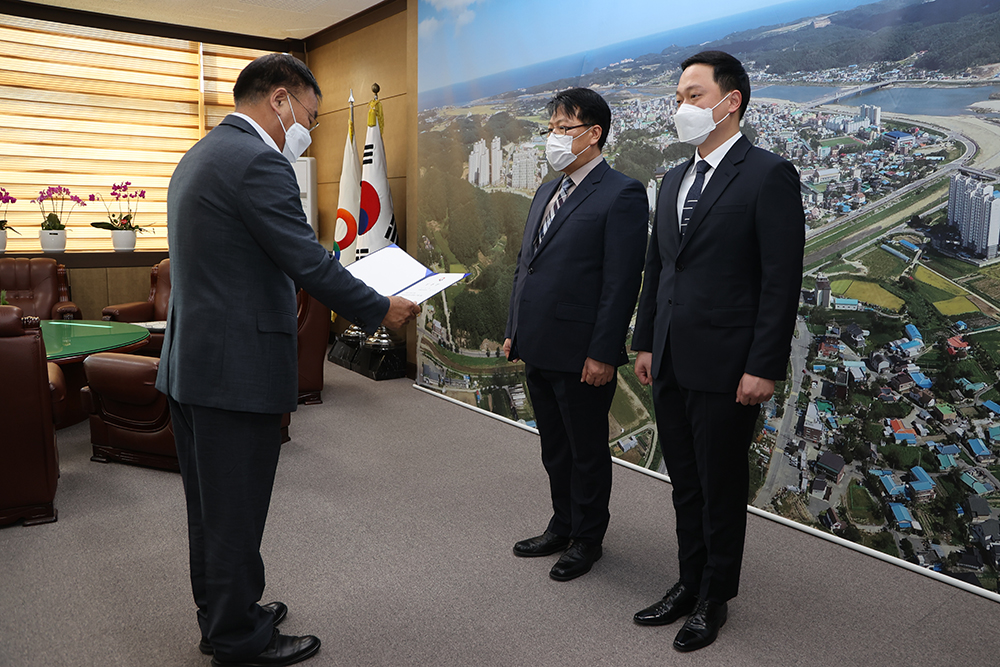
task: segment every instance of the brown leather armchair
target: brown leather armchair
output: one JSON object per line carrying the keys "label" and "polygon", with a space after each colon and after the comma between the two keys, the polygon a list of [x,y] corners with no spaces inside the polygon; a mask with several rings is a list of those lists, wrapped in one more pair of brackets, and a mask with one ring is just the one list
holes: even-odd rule
{"label": "brown leather armchair", "polygon": [[[299,391],[298,403],[311,404],[322,403],[321,393],[324,381],[324,367],[330,328],[330,310],[303,290],[299,290],[297,298]],[[109,305],[102,310],[102,319],[106,321],[139,322],[166,320],[170,291],[170,259],[165,259],[151,269],[150,288],[148,301]],[[139,350],[140,355],[158,356],[162,348],[164,333],[151,332],[148,344]]]}
{"label": "brown leather armchair", "polygon": [[331,311],[303,290],[299,290],[297,297],[298,307],[297,317],[298,321],[298,367],[299,389],[298,402],[306,404],[322,404],[321,394],[324,384],[324,369],[330,330]]}
{"label": "brown leather armchair", "polygon": [[0,258],[0,289],[5,290],[8,304],[19,307],[25,316],[31,316],[43,319],[83,319],[79,308],[70,299],[66,268],[51,258]]}
{"label": "brown leather armchair", "polygon": [[[102,319],[106,321],[135,322],[160,321],[166,320],[171,286],[170,279],[170,259],[165,259],[151,268],[150,283],[150,291],[147,301],[112,305],[105,307],[102,311]],[[164,333],[151,332],[147,345],[139,351],[143,354],[158,355],[162,347]]]}
{"label": "brown leather armchair", "polygon": [[[92,462],[118,462],[174,471],[179,470],[168,400],[154,387],[160,358],[116,353],[99,353],[87,357],[83,362],[88,384],[81,391],[81,401],[86,411],[90,413],[90,426],[93,451]],[[287,442],[291,414],[285,413],[281,423],[281,443]]]}
{"label": "brown leather armchair", "polygon": [[117,353],[100,353],[88,356],[83,363],[88,385],[81,389],[81,401],[86,412],[90,413],[90,425],[93,454],[91,460],[102,462],[115,461],[174,471],[179,470],[167,398],[154,387],[159,363],[159,358]]}
{"label": "brown leather armchair", "polygon": [[54,500],[59,472],[54,423],[63,404],[66,389],[62,371],[57,365],[47,362],[38,317],[23,317],[21,308],[14,306],[0,306],[0,366],[3,370],[3,379],[0,383],[0,475],[0,526],[23,520],[25,526],[52,522],[57,520]]}

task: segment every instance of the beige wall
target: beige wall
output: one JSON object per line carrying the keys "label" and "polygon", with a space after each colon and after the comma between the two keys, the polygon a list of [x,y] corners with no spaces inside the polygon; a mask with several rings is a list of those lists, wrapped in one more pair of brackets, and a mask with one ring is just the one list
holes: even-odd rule
{"label": "beige wall", "polygon": [[315,75],[324,95],[320,110],[320,126],[314,132],[309,154],[317,159],[321,239],[328,247],[333,243],[338,195],[349,114],[348,94],[354,89],[356,144],[360,155],[364,145],[369,103],[373,96],[372,83],[380,86],[379,98],[382,102],[385,122],[383,133],[390,188],[401,239],[405,239],[406,209],[405,191],[409,132],[412,124],[408,113],[406,0],[395,0],[383,4],[364,14],[334,27],[307,41],[307,63]]}
{"label": "beige wall", "polygon": [[[417,21],[416,0],[391,0],[307,40],[307,63],[315,75],[323,93],[320,115],[320,126],[315,131],[308,155],[317,159],[320,241],[329,248],[333,246],[339,190],[349,113],[348,99],[352,88],[355,100],[356,145],[360,156],[364,145],[367,121],[368,103],[372,98],[372,84],[379,84],[385,124],[383,134],[390,188],[401,247],[406,248],[415,232],[408,231],[407,212],[416,210],[413,194],[407,184],[416,169],[416,37]],[[415,372],[415,331],[412,325],[407,332],[409,369]]]}

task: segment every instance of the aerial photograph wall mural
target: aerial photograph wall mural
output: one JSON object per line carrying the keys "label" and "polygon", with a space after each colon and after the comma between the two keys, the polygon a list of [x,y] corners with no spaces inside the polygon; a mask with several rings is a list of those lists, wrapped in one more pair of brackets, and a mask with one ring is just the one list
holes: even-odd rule
{"label": "aerial photograph wall mural", "polygon": [[[749,458],[751,489],[747,504],[996,592],[1000,555],[1000,175],[1000,0],[794,0],[718,0],[707,21],[703,6],[624,0],[609,12],[607,2],[422,0],[419,4],[418,246],[409,250],[434,271],[469,272],[468,278],[428,301],[418,323],[418,381],[423,387],[531,427],[535,421],[521,363],[508,363],[501,350],[514,268],[531,199],[539,184],[558,176],[546,163],[540,130],[547,124],[546,102],[559,90],[580,85],[597,90],[612,106],[612,130],[602,154],[612,166],[646,185],[651,214],[662,175],[692,156],[694,148],[678,141],[672,121],[681,61],[700,50],[721,49],[740,58],[751,77],[752,92],[742,131],[753,143],[788,158],[798,169],[807,224],[801,299],[787,376],[763,411]],[[614,457],[665,474],[648,390],[627,364],[620,368],[607,441]]]}

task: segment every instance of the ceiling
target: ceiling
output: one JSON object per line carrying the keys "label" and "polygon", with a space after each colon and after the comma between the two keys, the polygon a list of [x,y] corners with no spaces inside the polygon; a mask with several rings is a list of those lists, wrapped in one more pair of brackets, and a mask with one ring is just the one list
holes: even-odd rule
{"label": "ceiling", "polygon": [[122,17],[273,39],[305,39],[382,2],[382,0],[31,0],[37,4]]}

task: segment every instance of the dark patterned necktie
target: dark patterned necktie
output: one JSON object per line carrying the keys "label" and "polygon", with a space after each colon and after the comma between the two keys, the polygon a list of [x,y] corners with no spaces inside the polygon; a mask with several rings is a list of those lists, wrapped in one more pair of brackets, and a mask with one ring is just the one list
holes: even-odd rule
{"label": "dark patterned necktie", "polygon": [[680,235],[682,238],[698,201],[703,188],[705,178],[705,174],[711,166],[706,160],[699,160],[696,166],[696,177],[691,187],[688,192],[684,203],[680,225]]}
{"label": "dark patterned necktie", "polygon": [[565,201],[568,195],[568,192],[573,183],[572,179],[564,176],[557,195],[548,214],[542,222],[539,232],[533,244],[533,249],[537,249],[540,243],[554,218],[556,213]]}

